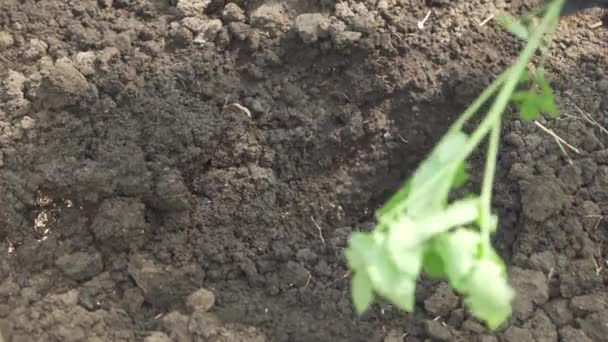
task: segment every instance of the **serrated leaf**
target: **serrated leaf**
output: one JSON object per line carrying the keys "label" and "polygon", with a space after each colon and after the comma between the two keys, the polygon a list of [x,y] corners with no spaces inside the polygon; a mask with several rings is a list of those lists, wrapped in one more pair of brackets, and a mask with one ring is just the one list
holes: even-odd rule
{"label": "serrated leaf", "polygon": [[511,100],[515,102],[521,103],[533,100],[534,94],[533,94],[529,91],[514,91],[511,96]]}
{"label": "serrated leaf", "polygon": [[482,259],[476,264],[467,284],[468,288],[468,294],[465,299],[465,303],[474,315],[485,322],[490,329],[496,329],[508,320],[511,315],[511,304],[514,297],[514,292],[509,285],[500,265],[488,259]]}
{"label": "serrated leaf", "polygon": [[[362,273],[366,275],[372,287],[374,293],[390,301],[402,309],[412,311],[415,301],[415,285],[418,274],[410,275],[402,272],[393,260],[387,247],[387,238],[383,232],[375,231],[372,233],[355,233],[351,239],[348,247],[345,252],[348,264],[354,273]],[[364,301],[355,305],[362,305]],[[399,260],[400,264],[404,260]]]}
{"label": "serrated leaf", "polygon": [[539,107],[540,111],[553,117],[555,117],[559,114],[557,106],[554,101],[553,91],[551,87],[544,77],[542,69],[538,71],[536,81],[540,88],[542,92],[539,101]]}
{"label": "serrated leaf", "polygon": [[534,120],[538,118],[540,114],[540,113],[537,107],[533,101],[527,101],[525,102],[524,102],[519,105],[520,111],[520,118],[525,122],[529,122]]}
{"label": "serrated leaf", "polygon": [[355,272],[353,276],[351,284],[352,288],[351,292],[352,292],[353,301],[355,309],[358,314],[361,314],[366,311],[369,306],[370,306],[374,299],[373,287],[371,281],[365,272]]}
{"label": "serrated leaf", "polygon": [[467,290],[467,280],[476,263],[476,254],[480,246],[481,238],[478,232],[462,228],[453,232],[444,234],[438,237],[434,244],[434,248],[441,257],[445,264],[446,273],[449,281],[453,288],[462,293]]}
{"label": "serrated leaf", "polygon": [[498,23],[502,25],[505,29],[515,36],[525,41],[529,39],[529,29],[518,20],[512,17],[508,16],[500,16],[496,18]]}

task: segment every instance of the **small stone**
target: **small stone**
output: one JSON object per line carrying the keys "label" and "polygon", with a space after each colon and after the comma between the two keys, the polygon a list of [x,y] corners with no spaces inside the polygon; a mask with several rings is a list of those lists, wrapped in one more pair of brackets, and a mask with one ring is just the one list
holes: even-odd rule
{"label": "small stone", "polygon": [[24,116],[21,120],[20,124],[21,126],[24,130],[28,130],[34,127],[34,123],[35,123],[34,119],[33,119],[28,116]]}
{"label": "small stone", "polygon": [[173,173],[170,173],[159,176],[156,186],[156,192],[157,196],[153,204],[154,207],[162,210],[173,211],[181,211],[189,209],[190,205],[188,201],[190,194],[188,189],[180,175]]}
{"label": "small stone", "polygon": [[303,42],[307,44],[311,44],[319,40],[319,38],[322,38],[326,35],[329,24],[329,19],[323,15],[319,13],[306,14],[302,14],[296,17],[295,22],[296,29],[299,35]]}
{"label": "small stone", "polygon": [[230,22],[242,22],[246,19],[244,11],[235,3],[231,2],[227,4],[226,5],[222,13],[222,17],[225,21]]}
{"label": "small stone", "polygon": [[82,305],[82,307],[89,311],[93,311],[97,309],[99,306],[92,293],[90,289],[84,288],[79,291],[78,301],[81,307]]}
{"label": "small stone", "polygon": [[574,317],[569,307],[568,300],[559,298],[558,299],[554,299],[545,304],[543,307],[545,311],[553,321],[556,325],[561,326],[568,324],[574,319]]}
{"label": "small stone", "polygon": [[204,15],[205,11],[211,2],[211,0],[179,0],[176,7],[179,13],[183,16],[200,16]]}
{"label": "small stone", "polygon": [[1,283],[0,284],[0,298],[5,297],[12,297],[18,294],[19,294],[20,290],[21,290],[18,284],[10,278],[8,278]]}
{"label": "small stone", "polygon": [[608,311],[603,311],[591,314],[584,319],[578,319],[577,322],[580,327],[585,333],[593,341],[599,341],[603,342],[608,341]]}
{"label": "small stone", "polygon": [[191,294],[188,298],[187,301],[188,306],[195,311],[207,311],[212,308],[215,303],[215,295],[210,291],[206,289],[202,288]]}
{"label": "small stone", "polygon": [[567,165],[559,171],[559,178],[561,182],[564,189],[570,193],[574,193],[583,183],[582,172],[578,166],[574,165]]}
{"label": "small stone", "polygon": [[172,342],[172,340],[168,335],[163,332],[159,331],[152,331],[154,332],[150,332],[144,339],[144,342]]}
{"label": "small stone", "polygon": [[522,269],[518,267],[513,267],[510,272],[510,277],[512,285],[516,292],[513,308],[514,315],[520,319],[527,319],[532,313],[535,305],[543,305],[549,298],[549,290],[546,278],[542,272]]}
{"label": "small stone", "polygon": [[60,256],[55,262],[56,266],[68,277],[74,280],[79,281],[90,279],[97,275],[103,271],[103,263],[101,254],[95,251],[90,253],[82,252],[77,252],[72,254]]}
{"label": "small stone", "polygon": [[368,33],[372,32],[377,25],[374,20],[373,16],[367,15],[357,15],[350,20],[350,27],[352,31],[360,32],[364,33]]}
{"label": "small stone", "polygon": [[463,323],[462,327],[464,330],[472,332],[478,334],[480,334],[486,331],[486,328],[480,323],[472,319],[468,319]]}
{"label": "small stone", "polygon": [[0,49],[5,49],[13,46],[14,42],[14,40],[12,34],[6,31],[0,31]]}
{"label": "small stone", "polygon": [[128,32],[125,32],[115,36],[114,40],[114,44],[118,49],[124,53],[128,53],[131,49],[131,38]]}
{"label": "small stone", "polygon": [[146,302],[158,307],[166,309],[188,293],[192,293],[195,287],[196,279],[193,279],[190,274],[181,270],[177,270],[171,267],[164,267],[151,259],[144,255],[137,254],[130,257],[127,271],[133,279],[138,287],[142,290]]}
{"label": "small stone", "polygon": [[26,59],[30,60],[34,60],[39,58],[45,54],[48,48],[48,44],[45,42],[41,40],[34,38],[29,41],[29,45],[27,49],[24,53],[23,55]]}
{"label": "small stone", "polygon": [[545,314],[543,310],[539,309],[535,311],[535,312],[533,317],[526,323],[524,327],[531,331],[535,341],[540,342],[552,342],[558,340],[558,334],[555,326],[549,317]]}
{"label": "small stone", "polygon": [[544,272],[545,274],[549,274],[550,271],[556,267],[556,263],[554,255],[551,251],[543,251],[545,252],[536,253],[530,256],[529,262],[530,260],[530,265],[533,269]]}
{"label": "small stone", "polygon": [[288,22],[287,20],[288,16],[286,12],[285,7],[281,2],[263,2],[252,11],[249,15],[249,22],[253,28],[254,27],[270,31],[282,30],[288,26]]}
{"label": "small stone", "polygon": [[402,342],[403,340],[403,332],[396,330],[392,329],[394,330],[390,330],[384,338],[383,342]]}
{"label": "small stone", "polygon": [[333,40],[334,44],[338,47],[346,47],[351,46],[356,42],[362,37],[362,33],[358,32],[350,31],[342,31],[344,32],[339,32],[333,36]]}
{"label": "small stone", "polygon": [[66,106],[78,103],[81,98],[88,94],[91,89],[85,77],[73,66],[67,63],[57,63],[42,80],[39,88],[37,101],[44,107],[50,109],[57,109]]}
{"label": "small stone", "polygon": [[428,335],[432,338],[438,341],[451,341],[452,335],[449,328],[445,326],[440,322],[436,320],[427,320],[425,323],[425,328]]}
{"label": "small stone", "polygon": [[95,52],[91,51],[86,52],[80,52],[75,56],[74,61],[74,65],[83,75],[88,76],[95,74],[95,63],[96,57]]}
{"label": "small stone", "polygon": [[452,311],[450,315],[447,323],[451,326],[455,328],[460,328],[463,323],[465,319],[465,310],[463,309],[456,309]]}
{"label": "small stone", "polygon": [[604,93],[608,93],[608,79],[604,78],[597,83],[597,88],[599,92]]}
{"label": "small stone", "polygon": [[114,58],[120,55],[120,51],[115,47],[105,47],[98,55],[98,60],[103,64],[107,64]]}
{"label": "small stone", "polygon": [[583,295],[571,298],[570,305],[575,315],[580,316],[584,316],[591,313],[601,311],[605,309],[604,299],[597,295]]}
{"label": "small stone", "polygon": [[560,341],[565,342],[575,341],[576,342],[592,342],[592,340],[586,335],[584,331],[575,328],[571,326],[565,326],[559,330]]}
{"label": "small stone", "polygon": [[457,307],[459,303],[459,299],[456,295],[447,284],[443,283],[438,287],[435,293],[424,301],[424,305],[425,309],[435,317],[438,316],[446,316],[453,310]]}
{"label": "small stone", "polygon": [[535,342],[534,338],[531,331],[527,329],[520,328],[515,326],[511,326],[504,332],[503,337],[506,342]]}
{"label": "small stone", "polygon": [[194,38],[193,34],[191,31],[184,27],[180,27],[170,32],[170,35],[172,39],[178,47],[185,47],[189,46],[192,42]]}
{"label": "small stone", "polygon": [[479,342],[498,342],[498,340],[495,336],[487,335],[481,335],[479,338]]}
{"label": "small stone", "polygon": [[173,341],[192,341],[192,338],[188,330],[188,325],[189,317],[183,314],[176,311],[172,311],[163,317],[161,320],[165,331],[169,333]]}
{"label": "small stone", "polygon": [[111,8],[113,4],[113,0],[98,0],[98,6],[101,8]]}
{"label": "small stone", "polygon": [[144,303],[145,299],[140,288],[134,287],[136,288],[130,288],[124,291],[123,296],[123,302],[129,313],[136,313],[141,307]]}
{"label": "small stone", "polygon": [[525,216],[530,219],[536,222],[542,222],[560,211],[565,203],[566,199],[566,195],[556,180],[551,178],[543,177],[535,177],[532,181],[520,181],[522,207]]}
{"label": "small stone", "polygon": [[594,200],[598,202],[602,202],[608,200],[608,166],[599,166],[598,171],[593,179],[593,182],[589,186],[590,195]]}
{"label": "small stone", "polygon": [[196,17],[187,17],[183,19],[182,19],[180,23],[181,25],[196,34],[200,32],[204,29],[206,25],[206,21],[200,18]]}
{"label": "small stone", "polygon": [[223,26],[221,20],[217,19],[213,19],[206,23],[202,33],[201,33],[196,37],[194,38],[193,42],[197,44],[202,44],[208,42],[213,42],[216,38],[221,30]]}
{"label": "small stone", "polygon": [[566,271],[560,273],[560,292],[562,297],[566,298],[570,298],[581,295],[596,290],[602,286],[602,279],[601,275],[597,274],[595,264],[593,259],[586,259],[574,260],[569,263]]}

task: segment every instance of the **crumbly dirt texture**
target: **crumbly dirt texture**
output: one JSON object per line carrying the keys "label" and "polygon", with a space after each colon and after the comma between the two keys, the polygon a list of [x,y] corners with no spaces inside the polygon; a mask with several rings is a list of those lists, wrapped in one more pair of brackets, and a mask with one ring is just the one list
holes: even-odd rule
{"label": "crumbly dirt texture", "polygon": [[421,341],[608,341],[608,219],[608,39],[608,29],[590,27],[603,14],[595,9],[563,20],[545,65],[563,115],[560,119],[538,121],[573,147],[560,143],[534,124],[505,118],[494,202],[501,224],[494,243],[509,265],[510,279],[517,292],[512,321],[498,332],[490,333],[465,310],[460,299],[444,283],[421,279],[415,312],[408,315],[380,301],[364,316],[354,315],[343,251],[351,232],[373,227],[373,214],[425,156],[447,127],[496,75],[511,63],[523,45],[486,17],[503,12],[521,14],[535,4],[526,1],[372,0],[251,1],[197,0],[0,0],[0,327],[4,341],[210,341],[214,342]]}

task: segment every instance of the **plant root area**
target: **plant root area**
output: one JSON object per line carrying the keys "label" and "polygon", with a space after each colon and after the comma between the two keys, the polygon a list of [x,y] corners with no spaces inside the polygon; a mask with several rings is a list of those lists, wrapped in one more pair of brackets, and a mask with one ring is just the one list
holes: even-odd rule
{"label": "plant root area", "polygon": [[[0,329],[5,342],[47,341],[372,342],[472,341],[487,342],[608,341],[608,170],[608,30],[593,25],[603,14],[595,9],[562,20],[544,64],[562,114],[559,119],[520,122],[514,112],[505,117],[493,205],[501,221],[494,243],[508,264],[510,281],[517,293],[510,322],[494,333],[469,314],[461,299],[443,282],[420,278],[415,312],[405,313],[379,300],[362,317],[354,314],[344,250],[351,232],[373,228],[374,212],[400,187],[455,119],[497,75],[513,62],[524,45],[490,19],[504,12],[519,16],[537,4],[525,1],[373,0],[266,1],[182,0],[0,0]],[[474,157],[473,188],[479,185],[483,154]]]}

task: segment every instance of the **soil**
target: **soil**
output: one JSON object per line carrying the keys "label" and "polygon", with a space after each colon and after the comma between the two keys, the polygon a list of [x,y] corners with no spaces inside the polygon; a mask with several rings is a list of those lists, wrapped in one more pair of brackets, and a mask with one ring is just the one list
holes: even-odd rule
{"label": "soil", "polygon": [[[0,326],[5,342],[42,341],[387,341],[608,341],[608,221],[608,139],[608,30],[589,27],[602,16],[596,9],[563,19],[546,65],[562,114],[558,120],[539,120],[577,150],[559,143],[535,124],[509,119],[505,122],[494,203],[502,224],[494,242],[507,262],[517,295],[512,322],[496,333],[489,332],[465,310],[460,299],[443,283],[421,279],[415,313],[407,314],[381,302],[360,318],[352,310],[348,272],[342,252],[352,231],[372,228],[373,214],[425,156],[447,127],[495,76],[511,63],[523,45],[493,22],[481,23],[498,10],[519,14],[535,5],[525,1],[467,1],[323,0],[319,1],[127,0],[3,0],[0,7]],[[430,12],[422,30],[416,25]]]}

